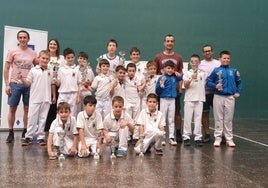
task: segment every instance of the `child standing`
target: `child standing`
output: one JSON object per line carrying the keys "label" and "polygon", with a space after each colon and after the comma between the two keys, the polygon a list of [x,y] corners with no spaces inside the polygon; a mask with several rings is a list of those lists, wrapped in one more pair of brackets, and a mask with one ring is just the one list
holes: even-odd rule
{"label": "child standing", "polygon": [[73,50],[69,48],[66,48],[63,53],[64,53],[64,57],[66,61],[66,65],[60,67],[58,72],[56,85],[57,84],[59,87],[59,91],[58,89],[59,95],[58,100],[58,104],[61,102],[66,102],[70,105],[71,111],[71,115],[75,116],[76,118],[77,112],[77,107],[76,102],[77,102],[78,82],[78,72],[74,63],[75,58],[75,54]]}
{"label": "child standing", "polygon": [[221,51],[219,59],[221,63],[220,67],[214,69],[213,71],[207,79],[207,86],[213,88],[214,90],[213,108],[215,125],[215,130],[214,134],[215,138],[214,146],[219,148],[222,138],[223,132],[226,138],[226,142],[227,146],[234,147],[236,146],[233,140],[233,124],[232,124],[234,112],[235,104],[235,100],[239,97],[242,90],[242,82],[240,77],[240,73],[234,68],[230,67],[231,53],[228,51]]}
{"label": "child standing", "polygon": [[116,40],[112,39],[110,39],[107,43],[107,53],[102,55],[97,59],[99,59],[98,64],[96,70],[96,71],[98,74],[101,73],[100,67],[99,65],[99,61],[102,59],[107,59],[110,65],[109,70],[112,75],[115,76],[115,71],[116,67],[120,64],[120,57],[117,55],[116,55],[118,44]]}
{"label": "child standing", "polygon": [[111,144],[112,140],[110,136],[114,136],[119,138],[118,148],[117,155],[118,157],[122,157],[126,156],[128,147],[128,134],[129,132],[133,132],[134,128],[133,120],[131,118],[129,114],[125,113],[123,109],[124,107],[124,100],[123,98],[119,96],[115,96],[112,101],[112,112],[105,117],[104,122],[104,136],[106,140],[106,143]]}
{"label": "child standing", "polygon": [[53,152],[53,147],[59,148],[60,144],[60,138],[57,133],[62,130],[64,130],[66,134],[64,138],[64,144],[65,142],[63,154],[72,156],[76,154],[77,150],[78,136],[78,134],[76,126],[76,121],[75,117],[71,116],[71,111],[70,106],[68,103],[64,102],[60,102],[58,105],[57,110],[57,117],[52,123],[49,132],[47,144],[47,149],[48,155],[50,159],[55,159],[57,158],[57,154]]}
{"label": "child standing", "polygon": [[103,129],[102,117],[101,117],[100,113],[95,111],[96,107],[97,101],[94,96],[86,96],[83,101],[84,105],[84,111],[79,112],[77,118],[77,127],[79,132],[79,136],[80,140],[78,144],[78,156],[81,157],[86,157],[90,155],[94,155],[97,151],[98,148],[99,152],[97,153],[102,153],[101,137]]}
{"label": "child standing", "polygon": [[92,94],[89,88],[94,78],[94,74],[88,60],[88,54],[84,52],[80,52],[77,60],[79,64],[76,68],[78,69],[78,75],[79,83],[77,99],[77,112],[79,112],[83,110],[83,101],[86,95],[87,96],[92,95]]}
{"label": "child standing", "polygon": [[101,59],[99,65],[100,70],[100,74],[95,77],[90,87],[90,89],[92,92],[95,88],[96,92],[95,94],[98,102],[96,106],[96,111],[98,111],[102,116],[103,119],[111,110],[111,102],[110,93],[111,85],[114,79],[114,77],[110,74],[109,73],[109,69],[110,65],[108,60],[104,59]]}
{"label": "child standing", "polygon": [[[156,93],[160,98],[160,110],[164,115],[167,120],[169,131],[169,142],[172,146],[176,146],[178,144],[177,143],[174,138],[174,129],[175,109],[175,99],[177,95],[177,83],[182,80],[182,76],[177,72],[174,71],[175,66],[173,62],[174,61],[168,60],[164,65],[164,71],[165,73],[157,80],[156,87]],[[163,141],[161,145],[165,145],[165,141]]]}
{"label": "child standing", "polygon": [[198,67],[200,63],[200,58],[198,55],[194,54],[190,57],[190,62],[191,68],[190,70],[185,72],[183,76],[184,85],[186,90],[185,89],[184,108],[184,122],[183,135],[184,145],[186,146],[190,146],[190,137],[192,133],[192,127],[191,125],[192,121],[193,116],[194,118],[194,138],[196,146],[200,147],[202,146],[202,142],[201,121],[202,117],[203,103],[205,100],[205,89],[206,77],[206,73],[198,68]]}
{"label": "child standing", "polygon": [[122,65],[120,65],[116,67],[116,78],[113,83],[110,92],[111,97],[116,96],[121,96],[125,101],[125,80],[126,70],[124,66]]}
{"label": "child standing", "polygon": [[[28,124],[27,131],[25,136],[26,138],[22,140],[22,146],[27,146],[31,143],[34,136],[38,137],[37,138],[37,142],[42,146],[46,145],[45,138],[45,133],[44,131],[46,119],[49,109],[51,102],[51,93],[53,94],[52,103],[56,103],[56,96],[55,85],[52,85],[52,71],[47,68],[50,58],[49,52],[43,49],[39,54],[39,65],[37,65],[31,69],[26,79],[21,76],[21,81],[22,79],[23,84],[29,87],[30,85],[30,98],[28,118]],[[35,127],[38,126],[38,128]]]}
{"label": "child standing", "polygon": [[[149,149],[151,145],[154,145],[155,150],[157,155],[163,155],[162,146],[161,147],[161,142],[165,133],[164,128],[165,130],[165,118],[163,114],[159,111],[157,110],[158,102],[158,97],[155,93],[150,93],[147,97],[147,102],[146,100],[147,108],[142,110],[139,116],[137,123],[139,126],[139,134],[145,136],[143,140],[143,148],[142,152],[144,153]],[[137,154],[138,154],[142,151],[141,150],[140,146],[141,144],[139,140],[136,144],[134,149]]]}

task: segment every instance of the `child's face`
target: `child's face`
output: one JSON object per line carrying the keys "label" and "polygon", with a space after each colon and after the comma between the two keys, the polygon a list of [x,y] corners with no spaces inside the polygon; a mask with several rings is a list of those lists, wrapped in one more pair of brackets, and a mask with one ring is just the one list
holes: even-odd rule
{"label": "child's face", "polygon": [[222,65],[229,65],[230,63],[230,55],[226,54],[223,54],[219,59]]}
{"label": "child's face", "polygon": [[92,104],[88,103],[89,104],[84,105],[84,109],[88,116],[90,116],[94,113],[96,106],[96,104]]}
{"label": "child's face", "polygon": [[140,60],[140,53],[138,52],[133,51],[130,56],[131,59],[134,64],[135,62],[135,64],[139,62]]}
{"label": "child's face", "polygon": [[68,109],[62,109],[58,111],[58,114],[62,122],[65,122],[63,123],[67,122],[68,118],[70,115],[71,111]]}
{"label": "child's face", "polygon": [[49,43],[48,49],[49,47],[49,52],[54,52],[55,53],[57,51],[58,47],[57,43],[53,40],[52,39]]}
{"label": "child's face", "polygon": [[125,70],[120,70],[115,74],[117,75],[117,79],[120,80],[124,80],[126,72]]}
{"label": "child's face", "polygon": [[39,57],[39,66],[45,69],[46,69],[48,64],[50,60],[50,56],[45,54],[41,54]]}
{"label": "child's face", "polygon": [[115,54],[117,50],[116,44],[112,42],[109,42],[108,47],[107,45],[107,50],[109,54]]}
{"label": "child's face", "polygon": [[169,75],[170,75],[174,74],[175,70],[174,72],[174,67],[168,66],[167,66],[163,69],[165,69],[165,73]]}
{"label": "child's face", "polygon": [[148,98],[146,103],[148,108],[150,112],[155,112],[157,107],[158,103],[157,99],[153,98],[149,98],[149,100]]}
{"label": "child's face", "polygon": [[106,64],[102,64],[100,68],[102,74],[107,74],[109,70],[110,65]]}
{"label": "child's face", "polygon": [[74,60],[75,58],[74,54],[69,54],[65,56],[66,64],[70,66],[74,64]]}
{"label": "child's face", "polygon": [[79,56],[77,60],[79,64],[80,67],[85,67],[87,65],[88,61],[89,60],[84,57]]}
{"label": "child's face", "polygon": [[192,69],[195,70],[197,69],[200,63],[200,60],[196,57],[191,57],[190,60],[190,64]]}
{"label": "child's face", "polygon": [[134,78],[136,71],[135,67],[129,67],[127,70],[128,77],[130,78]]}
{"label": "child's face", "polygon": [[113,112],[115,116],[121,116],[123,110],[124,104],[122,102],[116,101],[115,101],[112,106]]}
{"label": "child's face", "polygon": [[157,68],[155,67],[157,66],[150,66],[148,69],[149,75],[152,76],[156,75]]}

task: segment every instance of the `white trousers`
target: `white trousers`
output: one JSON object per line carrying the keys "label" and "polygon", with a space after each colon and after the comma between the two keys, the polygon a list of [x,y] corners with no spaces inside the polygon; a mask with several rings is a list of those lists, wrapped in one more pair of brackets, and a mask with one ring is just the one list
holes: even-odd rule
{"label": "white trousers", "polygon": [[202,140],[201,123],[203,107],[203,102],[199,101],[185,101],[184,106],[184,119],[183,134],[183,138],[184,140],[189,139],[192,134],[192,129],[191,124],[192,122],[192,118],[194,118],[194,128],[193,132],[194,136],[194,140]]}
{"label": "white trousers", "polygon": [[175,122],[174,124],[175,114],[175,98],[160,98],[160,110],[163,114],[165,116],[166,120],[168,126],[166,126],[169,130],[169,138],[174,138],[174,130]]}
{"label": "white trousers", "polygon": [[233,96],[231,94],[230,96],[218,95],[215,94],[214,96],[213,103],[213,107],[215,126],[215,131],[214,133],[215,139],[221,140],[221,139],[223,132],[225,136],[227,141],[233,139],[233,134],[232,130],[233,126],[232,124],[234,112],[235,104],[235,100]]}
{"label": "white trousers", "polygon": [[[69,136],[65,136],[64,139],[64,147],[63,154],[68,155],[69,155],[69,149],[72,147],[73,143],[73,138],[72,140]],[[60,138],[57,133],[56,131],[53,135],[53,144],[54,146],[58,146],[59,148],[60,144]]]}
{"label": "white trousers", "polygon": [[50,103],[46,102],[42,103],[30,103],[29,106],[27,129],[26,138],[34,139],[32,138],[36,135],[37,139],[45,139],[45,134],[44,130],[46,122],[47,115],[50,107]]}
{"label": "white trousers", "polygon": [[[83,142],[79,141],[78,146],[78,156],[81,157],[88,157],[90,154],[93,155],[96,153],[97,149],[97,139],[95,138],[86,138],[85,136],[86,147],[87,145],[87,150],[86,154],[83,154],[79,151],[81,151],[82,143]],[[89,147],[91,148],[91,152],[89,151]]]}
{"label": "white trousers", "polygon": [[[165,134],[165,132],[158,129],[154,129],[156,130],[152,130],[146,131],[144,140],[143,141],[143,148],[142,152],[145,153],[147,149],[148,149],[151,144],[154,144],[154,148],[160,150],[158,149],[162,149],[162,147],[161,143],[163,139],[163,137]],[[141,151],[140,144],[135,147],[134,146],[134,150],[138,155]]]}
{"label": "white trousers", "polygon": [[97,102],[96,107],[96,111],[97,111],[101,114],[103,119],[111,112],[112,105],[111,107],[111,102],[110,98],[106,98],[108,99],[98,99]]}
{"label": "white trousers", "polygon": [[118,139],[115,144],[116,144],[117,147],[118,145],[118,149],[122,150],[127,151],[128,147],[128,137],[129,131],[128,127],[123,127],[125,128],[120,128],[118,132],[108,132],[109,136],[113,136],[118,137]]}
{"label": "white trousers", "polygon": [[[134,105],[135,104],[126,104],[126,111],[131,117],[134,121],[134,122],[138,122],[137,121],[140,111],[140,104],[139,102],[141,101],[138,101],[138,103]],[[139,127],[135,125],[133,135],[133,139],[139,139]]]}
{"label": "white trousers", "polygon": [[61,102],[66,102],[70,105],[71,111],[71,115],[75,117],[77,116],[77,107],[76,102],[77,96],[77,92],[71,92],[67,93],[59,93],[58,102],[57,100],[57,105]]}

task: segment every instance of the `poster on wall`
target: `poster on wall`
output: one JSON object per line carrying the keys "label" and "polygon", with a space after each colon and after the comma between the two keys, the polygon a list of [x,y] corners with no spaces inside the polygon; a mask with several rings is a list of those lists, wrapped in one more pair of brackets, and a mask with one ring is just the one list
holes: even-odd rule
{"label": "poster on wall", "polygon": [[[47,31],[38,30],[26,28],[9,26],[5,26],[4,29],[4,35],[3,56],[3,60],[2,62],[5,62],[7,55],[8,50],[17,46],[18,45],[17,36],[17,32],[21,30],[26,30],[30,35],[30,40],[28,44],[28,46],[38,53],[47,47],[48,33]],[[0,129],[8,129],[8,119],[7,119],[9,107],[7,103],[7,96],[5,92],[5,84],[4,80],[2,80],[2,93],[1,98],[2,102],[1,109],[1,120]],[[23,105],[21,100],[20,103],[17,109],[15,122],[14,125],[14,129],[23,128]],[[4,71],[4,63],[2,65]],[[3,79],[3,75],[2,78]]]}

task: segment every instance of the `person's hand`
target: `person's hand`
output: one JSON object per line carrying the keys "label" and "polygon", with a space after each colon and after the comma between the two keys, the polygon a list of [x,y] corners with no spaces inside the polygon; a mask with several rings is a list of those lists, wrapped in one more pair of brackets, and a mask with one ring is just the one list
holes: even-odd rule
{"label": "person's hand", "polygon": [[106,138],[105,136],[106,143],[111,143],[112,139],[111,141],[111,137],[107,134]]}
{"label": "person's hand", "polygon": [[12,95],[11,94],[11,88],[8,84],[5,88],[5,91],[8,96]]}
{"label": "person's hand", "polygon": [[182,75],[178,72],[176,71],[175,71],[174,74],[178,77]]}
{"label": "person's hand", "polygon": [[120,124],[120,128],[124,128],[128,125],[128,121],[122,120],[121,122],[120,120],[119,126]]}
{"label": "person's hand", "polygon": [[216,86],[216,90],[217,89],[220,91],[223,89],[222,86],[221,82],[220,84],[219,82]]}
{"label": "person's hand", "polygon": [[82,145],[80,152],[83,156],[87,155],[87,146],[86,145]]}
{"label": "person's hand", "polygon": [[69,155],[73,155],[71,156],[75,155],[76,151],[76,147],[74,146],[73,146],[69,149],[68,153],[69,151]]}
{"label": "person's hand", "polygon": [[197,79],[197,73],[193,73],[195,74],[192,74],[192,79]]}
{"label": "person's hand", "polygon": [[57,157],[57,154],[53,153],[55,152],[50,151],[49,153],[48,151],[48,156],[51,157]]}
{"label": "person's hand", "polygon": [[163,125],[159,125],[158,128],[162,131],[164,131],[164,126]]}
{"label": "person's hand", "polygon": [[241,96],[240,95],[239,93],[235,93],[233,96],[235,99]]}

